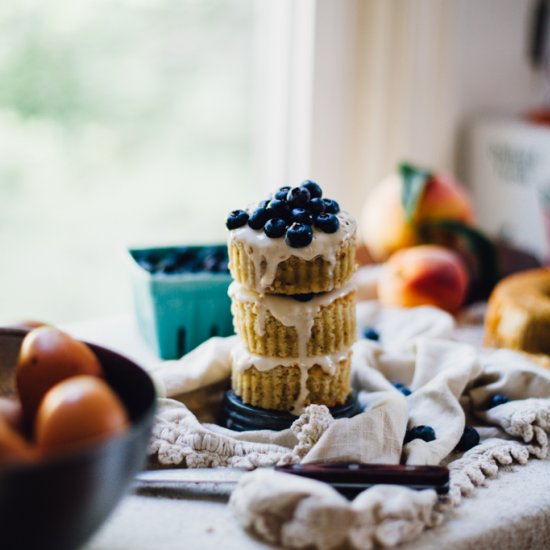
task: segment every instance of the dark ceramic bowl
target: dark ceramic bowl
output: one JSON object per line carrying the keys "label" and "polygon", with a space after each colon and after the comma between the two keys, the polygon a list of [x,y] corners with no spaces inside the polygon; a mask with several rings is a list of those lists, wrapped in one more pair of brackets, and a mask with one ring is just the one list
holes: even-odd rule
{"label": "dark ceramic bowl", "polygon": [[[31,464],[0,466],[0,548],[19,549],[63,550],[76,548],[83,544],[102,523],[120,500],[135,474],[144,466],[154,415],[156,398],[154,385],[147,373],[127,358],[97,345],[90,345],[102,364],[108,382],[124,403],[131,419],[131,429],[100,444]],[[14,368],[25,331],[13,329],[0,329],[0,395],[14,395]]]}

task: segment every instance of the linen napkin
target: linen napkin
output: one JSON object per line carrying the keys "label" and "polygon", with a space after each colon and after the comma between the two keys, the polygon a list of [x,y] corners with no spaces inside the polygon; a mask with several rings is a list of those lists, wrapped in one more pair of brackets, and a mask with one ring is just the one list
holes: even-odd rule
{"label": "linen napkin", "polygon": [[[435,491],[413,491],[403,487],[377,486],[363,492],[351,503],[322,483],[259,469],[246,475],[232,495],[230,505],[241,524],[265,540],[291,548],[336,548],[345,544],[358,549],[394,545],[417,537],[424,528],[437,526],[446,516],[447,510],[496,473],[502,464],[526,463],[529,457],[547,457],[550,426],[550,374],[520,354],[507,350],[482,350],[458,340],[462,332],[451,316],[435,308],[393,309],[383,308],[375,300],[358,304],[359,331],[372,326],[381,334],[378,342],[360,338],[353,347],[353,383],[366,410],[352,419],[333,419],[326,407],[311,404],[289,429],[280,432],[262,431],[238,433],[201,420],[213,418],[230,374],[230,352],[235,338],[213,338],[178,361],[166,361],[152,371],[164,393],[150,448],[152,458],[162,465],[185,467],[224,466],[254,468],[267,465],[319,461],[347,461],[420,464],[447,464],[451,472],[451,490],[448,498],[438,499]],[[486,439],[464,454],[455,451],[467,421],[494,426],[499,437]],[[416,438],[403,445],[406,429],[425,424],[433,428],[437,438],[428,442]],[[511,401],[488,408],[494,394],[504,394]],[[410,387],[411,393],[407,398],[395,387],[395,381]]]}

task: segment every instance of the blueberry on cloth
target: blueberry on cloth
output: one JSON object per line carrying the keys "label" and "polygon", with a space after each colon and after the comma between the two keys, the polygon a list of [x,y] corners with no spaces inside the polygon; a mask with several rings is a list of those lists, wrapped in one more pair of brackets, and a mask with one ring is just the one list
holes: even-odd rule
{"label": "blueberry on cloth", "polygon": [[285,237],[285,241],[287,245],[293,248],[299,248],[307,246],[312,242],[313,237],[313,233],[312,229],[310,225],[304,224],[297,222],[295,222],[287,229]]}
{"label": "blueberry on cloth", "polygon": [[307,188],[303,187],[294,187],[288,191],[287,198],[288,203],[293,207],[297,208],[306,207],[311,198],[310,193]]}
{"label": "blueberry on cloth", "polygon": [[286,200],[287,195],[291,188],[290,186],[285,186],[280,188],[276,191],[274,195],[274,199],[282,200]]}
{"label": "blueberry on cloth", "polygon": [[311,180],[305,180],[301,185],[301,187],[305,187],[309,192],[312,199],[315,198],[321,198],[323,193],[321,187],[315,182]]}
{"label": "blueberry on cloth", "polygon": [[430,426],[421,425],[412,428],[407,431],[405,435],[404,443],[407,443],[415,439],[421,439],[427,442],[432,441],[436,439],[436,435],[434,429]]}
{"label": "blueberry on cloth", "polygon": [[465,452],[479,444],[480,440],[480,436],[476,429],[470,426],[466,425],[463,433],[458,443],[455,448],[455,451]]}
{"label": "blueberry on cloth", "polygon": [[334,200],[325,198],[326,199],[322,199],[324,203],[325,207],[325,211],[326,213],[337,214],[340,210],[339,204]]}
{"label": "blueberry on cloth", "polygon": [[249,215],[243,210],[233,210],[228,216],[226,222],[226,227],[230,230],[238,228],[245,225],[249,219]]}
{"label": "blueberry on cloth", "polygon": [[278,218],[288,219],[290,215],[290,207],[286,201],[282,199],[272,199],[269,203],[267,209],[272,213],[274,217],[280,217]]}
{"label": "blueberry on cloth", "polygon": [[495,394],[490,397],[489,403],[487,408],[490,409],[497,406],[507,403],[510,399],[506,396],[501,394]]}
{"label": "blueberry on cloth", "polygon": [[248,225],[253,229],[258,230],[263,228],[268,219],[272,218],[272,213],[267,209],[259,208],[253,212],[250,216],[248,220]]}
{"label": "blueberry on cloth", "polygon": [[315,226],[321,230],[326,233],[334,233],[338,230],[340,223],[338,219],[334,214],[326,213],[320,213],[315,219]]}
{"label": "blueberry on cloth", "polygon": [[287,227],[287,223],[284,219],[280,218],[272,218],[266,222],[264,227],[264,231],[267,236],[271,238],[278,238],[282,237],[285,233]]}
{"label": "blueberry on cloth", "polygon": [[311,213],[307,210],[303,208],[293,208],[290,214],[290,220],[293,222],[298,222],[312,225],[313,221],[313,217]]}
{"label": "blueberry on cloth", "polygon": [[407,396],[411,395],[412,391],[407,387],[401,383],[397,381],[393,381],[392,383],[395,388],[399,391],[405,396]]}
{"label": "blueberry on cloth", "polygon": [[310,201],[306,206],[307,209],[314,215],[320,214],[324,212],[325,208],[325,205],[322,198],[314,198],[310,200]]}
{"label": "blueberry on cloth", "polygon": [[363,337],[367,339],[375,341],[379,341],[380,339],[380,335],[378,331],[372,327],[367,327],[363,332]]}

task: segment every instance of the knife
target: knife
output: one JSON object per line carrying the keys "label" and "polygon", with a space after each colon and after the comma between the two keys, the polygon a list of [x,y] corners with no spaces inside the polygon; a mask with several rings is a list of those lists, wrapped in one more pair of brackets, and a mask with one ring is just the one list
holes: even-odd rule
{"label": "knife", "polygon": [[[321,481],[329,484],[343,495],[352,498],[362,491],[378,484],[398,485],[417,490],[433,489],[439,494],[446,494],[449,489],[449,471],[446,467],[378,464],[338,463],[308,463],[273,467],[275,471]],[[231,488],[239,482],[240,478],[252,470],[228,468],[203,468],[199,469],[166,469],[142,471],[134,479],[136,488],[175,488],[190,485],[208,489],[213,485]]]}

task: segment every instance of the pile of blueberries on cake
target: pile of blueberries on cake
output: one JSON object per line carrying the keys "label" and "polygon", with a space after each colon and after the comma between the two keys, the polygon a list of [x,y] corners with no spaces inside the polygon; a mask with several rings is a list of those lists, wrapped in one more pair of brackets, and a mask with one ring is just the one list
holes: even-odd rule
{"label": "pile of blueberries on cake", "polygon": [[336,215],[340,210],[338,203],[334,200],[322,197],[323,192],[320,186],[311,180],[307,180],[297,187],[284,186],[279,189],[268,199],[260,202],[255,210],[249,212],[242,210],[233,210],[227,217],[226,225],[229,231],[247,225],[254,230],[262,230],[270,238],[280,238],[284,236],[286,244],[293,248],[299,248],[307,246],[312,242],[314,228],[326,233],[335,233],[339,228],[340,222]]}

